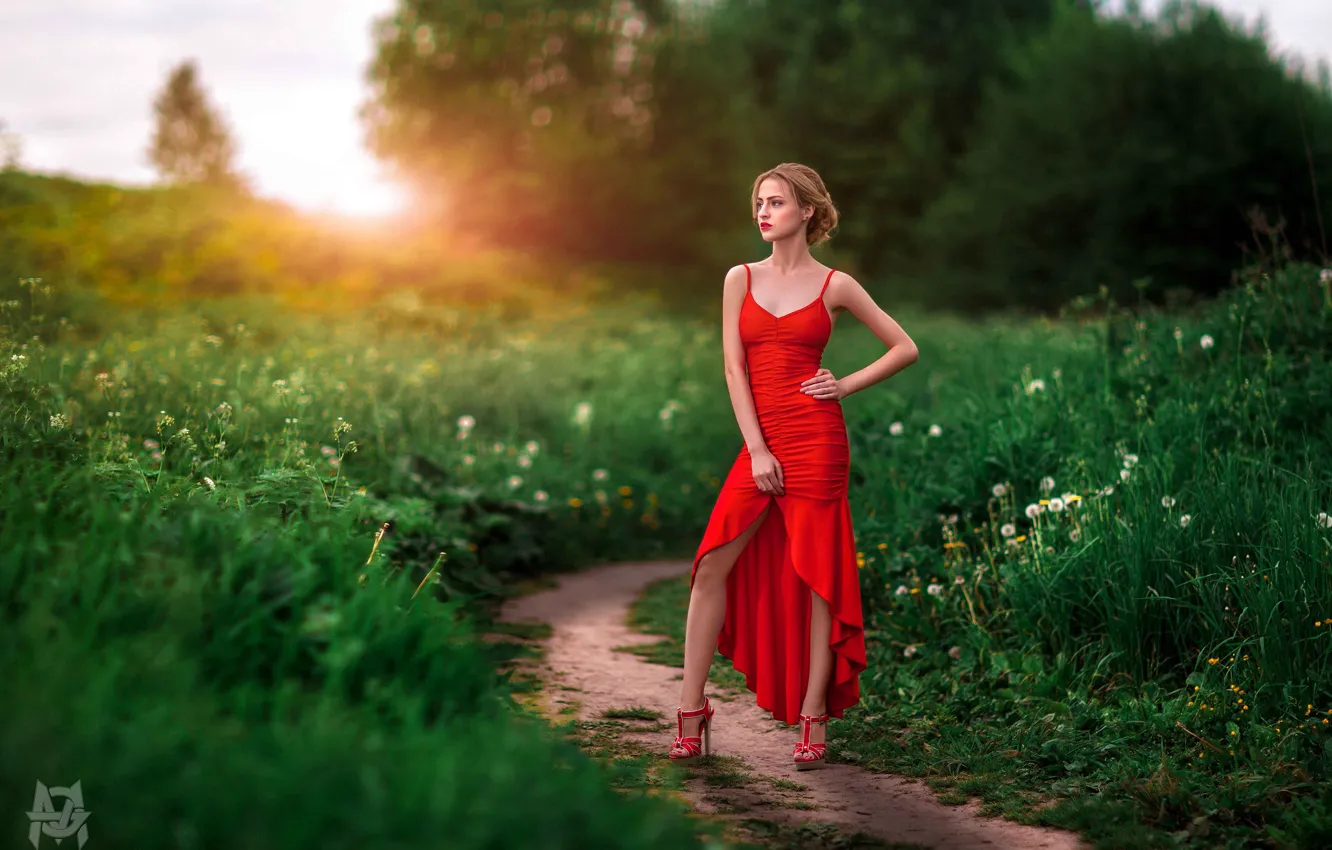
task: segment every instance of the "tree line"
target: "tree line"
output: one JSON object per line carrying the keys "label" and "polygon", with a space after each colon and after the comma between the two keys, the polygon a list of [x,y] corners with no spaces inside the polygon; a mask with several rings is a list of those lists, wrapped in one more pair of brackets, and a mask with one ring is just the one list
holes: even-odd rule
{"label": "tree line", "polygon": [[837,263],[938,305],[967,310],[1012,306],[1049,308],[1104,286],[1116,294],[1162,298],[1175,291],[1210,295],[1229,285],[1234,267],[1271,247],[1307,256],[1325,256],[1332,195],[1332,100],[1325,67],[1318,78],[1271,52],[1264,33],[1198,2],[1170,2],[1152,16],[1134,6],[1112,15],[1098,3],[1067,0],[827,0],[816,5],[800,0],[472,0],[450,3],[403,0],[376,25],[371,94],[363,108],[371,149],[411,178],[442,238],[462,236],[573,260],[609,260],[709,271],[701,286],[713,286],[720,269],[760,250],[746,213],[752,175],[779,160],[805,161],[823,174],[844,222],[830,249]]}

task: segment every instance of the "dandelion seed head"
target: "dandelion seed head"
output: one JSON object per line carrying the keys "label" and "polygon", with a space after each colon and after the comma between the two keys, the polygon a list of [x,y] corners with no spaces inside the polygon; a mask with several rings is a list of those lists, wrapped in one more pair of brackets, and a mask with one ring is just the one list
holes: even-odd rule
{"label": "dandelion seed head", "polygon": [[1016,533],[1016,526],[1012,523],[1006,523],[1001,526],[1000,531],[1003,538],[1012,538]]}
{"label": "dandelion seed head", "polygon": [[1214,339],[1209,335],[1205,334],[1200,337],[1199,343],[1201,348],[1205,350],[1210,349],[1214,344]]}

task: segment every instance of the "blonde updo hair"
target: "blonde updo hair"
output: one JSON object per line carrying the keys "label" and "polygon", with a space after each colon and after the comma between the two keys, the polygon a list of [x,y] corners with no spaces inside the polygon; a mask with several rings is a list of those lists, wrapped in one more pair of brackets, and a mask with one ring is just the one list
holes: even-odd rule
{"label": "blonde updo hair", "polygon": [[751,193],[751,214],[756,218],[756,209],[760,184],[769,177],[779,178],[789,186],[798,208],[813,206],[813,214],[807,222],[806,238],[808,245],[812,246],[828,240],[839,219],[839,214],[821,177],[812,168],[798,163],[782,163],[760,174],[754,182]]}

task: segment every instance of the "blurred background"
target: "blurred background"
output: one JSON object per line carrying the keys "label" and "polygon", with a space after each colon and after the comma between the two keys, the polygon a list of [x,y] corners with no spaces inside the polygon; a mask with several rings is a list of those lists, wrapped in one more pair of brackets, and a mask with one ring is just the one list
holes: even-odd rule
{"label": "blurred background", "polygon": [[[1041,820],[1081,831],[1100,846],[1332,847],[1332,741],[1332,444],[1332,257],[1332,7],[1322,0],[1108,3],[1067,0],[293,0],[285,3],[53,0],[0,5],[0,644],[0,675],[14,686],[0,713],[0,821],[22,835],[34,782],[83,785],[93,840],[133,847],[425,846],[447,833],[462,847],[703,847],[702,828],[659,792],[680,782],[655,753],[588,749],[589,724],[567,719],[553,729],[519,699],[541,688],[514,665],[536,655],[540,628],[489,641],[498,603],[563,571],[602,561],[691,556],[740,441],[722,374],[718,313],[725,269],[766,253],[747,212],[753,176],[782,160],[820,171],[844,218],[818,259],[854,274],[920,345],[918,365],[844,401],[852,450],[852,498],[871,655],[862,704],[831,732],[839,760],[917,776],[1011,814],[1052,799]],[[824,361],[840,377],[880,356],[883,345],[856,322],[841,321]],[[653,588],[639,623],[678,645],[688,581]]]}

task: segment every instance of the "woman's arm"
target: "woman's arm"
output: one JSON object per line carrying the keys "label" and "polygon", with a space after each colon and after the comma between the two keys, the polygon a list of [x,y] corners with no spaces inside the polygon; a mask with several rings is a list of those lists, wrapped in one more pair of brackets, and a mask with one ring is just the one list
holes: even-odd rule
{"label": "woman's arm", "polygon": [[746,275],[743,266],[735,266],[729,270],[724,279],[722,314],[722,343],[725,377],[734,413],[746,446],[752,455],[768,451],[757,417],[746,367],[745,354],[739,331],[739,316],[746,292]]}
{"label": "woman's arm", "polygon": [[919,353],[917,346],[901,326],[876,304],[872,298],[853,277],[837,271],[829,285],[833,303],[844,307],[859,319],[888,347],[888,351],[874,362],[859,370],[838,380],[843,397],[883,381],[918,361]]}

